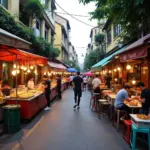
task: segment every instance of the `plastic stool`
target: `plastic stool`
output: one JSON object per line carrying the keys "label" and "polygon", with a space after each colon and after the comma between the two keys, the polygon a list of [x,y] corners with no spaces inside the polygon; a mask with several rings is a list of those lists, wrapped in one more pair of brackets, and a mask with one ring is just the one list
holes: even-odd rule
{"label": "plastic stool", "polygon": [[132,137],[132,141],[130,140],[132,150],[135,150],[136,148],[136,133],[138,132],[143,133],[147,133],[148,135],[148,144],[149,150],[150,150],[150,129],[148,128],[137,128],[135,124],[132,124],[132,133],[133,131]]}
{"label": "plastic stool", "polygon": [[[114,112],[118,113],[117,114],[117,118],[116,122],[113,118],[113,122],[116,127],[117,127],[117,131],[119,131],[120,123],[120,118],[122,117],[121,114],[121,113],[125,113],[125,111],[124,110],[120,110],[116,108],[114,108]],[[115,116],[116,115],[112,116],[115,117]]]}
{"label": "plastic stool", "polygon": [[130,144],[130,139],[131,131],[131,127],[132,123],[131,120],[124,120],[124,125],[125,123],[126,128],[123,133],[123,137],[128,144]]}

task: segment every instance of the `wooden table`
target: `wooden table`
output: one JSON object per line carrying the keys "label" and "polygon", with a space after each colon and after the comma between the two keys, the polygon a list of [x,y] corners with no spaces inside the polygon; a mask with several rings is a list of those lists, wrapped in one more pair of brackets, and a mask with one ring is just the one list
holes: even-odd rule
{"label": "wooden table", "polygon": [[134,113],[134,109],[138,109],[142,108],[142,104],[136,105],[138,106],[132,106],[128,104],[130,103],[123,103],[130,108],[132,112],[132,115]]}

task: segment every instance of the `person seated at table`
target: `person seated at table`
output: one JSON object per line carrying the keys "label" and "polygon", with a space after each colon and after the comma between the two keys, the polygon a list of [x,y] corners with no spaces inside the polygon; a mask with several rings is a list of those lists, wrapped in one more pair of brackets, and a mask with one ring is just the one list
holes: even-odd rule
{"label": "person seated at table", "polygon": [[30,89],[30,90],[34,89],[34,85],[35,87],[34,82],[34,78],[32,77],[31,76],[27,84],[28,89]]}
{"label": "person seated at table", "polygon": [[149,114],[150,104],[150,90],[146,88],[143,82],[138,82],[136,86],[141,92],[141,96],[138,100],[142,103],[142,108],[141,113],[144,114],[148,115]]}
{"label": "person seated at table", "polygon": [[101,82],[99,78],[98,79],[98,75],[97,74],[92,82],[93,88],[94,89],[100,86]]}
{"label": "person seated at table", "polygon": [[121,110],[125,110],[123,111],[128,112],[120,119],[123,120],[127,117],[130,117],[128,116],[130,112],[130,108],[124,104],[124,101],[130,101],[134,99],[135,99],[135,97],[131,99],[130,97],[129,99],[128,92],[129,92],[131,87],[129,86],[131,85],[125,85],[123,89],[119,90],[116,96],[115,102],[114,105],[115,108]]}

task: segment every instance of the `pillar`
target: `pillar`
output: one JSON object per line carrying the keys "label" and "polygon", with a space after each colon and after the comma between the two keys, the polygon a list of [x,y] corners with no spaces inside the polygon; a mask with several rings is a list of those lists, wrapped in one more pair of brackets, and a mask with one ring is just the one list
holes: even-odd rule
{"label": "pillar", "polygon": [[48,32],[48,43],[51,43],[51,29],[49,27]]}
{"label": "pillar", "polygon": [[8,11],[13,17],[14,15],[15,20],[19,20],[19,10],[20,4],[20,0],[15,0],[15,3],[14,0],[8,0]]}
{"label": "pillar", "polygon": [[42,20],[41,23],[41,29],[40,33],[42,38],[45,38],[45,20]]}

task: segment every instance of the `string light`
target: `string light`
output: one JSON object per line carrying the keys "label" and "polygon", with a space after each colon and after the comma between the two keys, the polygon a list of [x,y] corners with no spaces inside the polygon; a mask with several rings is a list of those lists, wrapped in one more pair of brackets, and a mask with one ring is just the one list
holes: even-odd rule
{"label": "string light", "polygon": [[126,68],[128,70],[132,69],[131,68],[131,65],[127,65]]}

